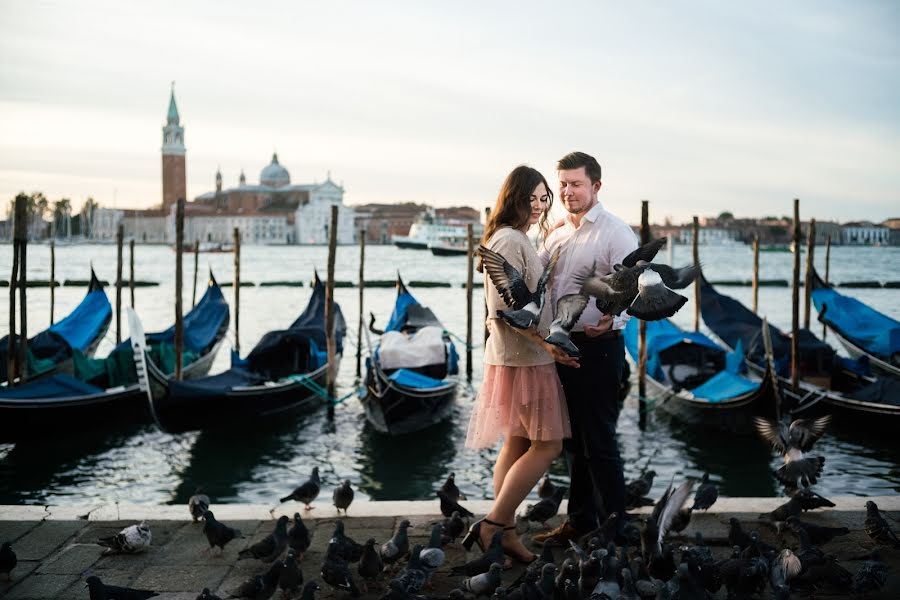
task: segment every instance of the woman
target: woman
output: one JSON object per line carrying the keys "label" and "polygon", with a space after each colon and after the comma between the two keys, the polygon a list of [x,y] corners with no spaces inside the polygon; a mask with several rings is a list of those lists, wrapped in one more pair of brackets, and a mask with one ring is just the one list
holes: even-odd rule
{"label": "woman", "polygon": [[[518,562],[529,563],[537,557],[522,544],[515,531],[515,511],[561,450],[563,439],[570,436],[570,425],[563,392],[553,361],[577,367],[578,363],[558,348],[543,341],[543,336],[533,329],[521,330],[512,327],[496,316],[498,311],[509,309],[486,274],[484,286],[490,334],[485,346],[483,383],[469,424],[466,446],[472,448],[493,447],[501,437],[505,439],[494,466],[493,482],[495,502],[485,518],[473,524],[463,542],[468,550],[474,542],[484,549],[498,528],[504,530],[502,543],[505,552]],[[522,274],[530,289],[535,289],[544,267],[525,233],[532,225],[539,224],[542,234],[546,234],[548,212],[552,203],[552,195],[545,179],[536,169],[520,165],[508,175],[501,189],[484,232],[483,245],[501,255]],[[537,328],[546,333],[552,311],[544,310]]]}

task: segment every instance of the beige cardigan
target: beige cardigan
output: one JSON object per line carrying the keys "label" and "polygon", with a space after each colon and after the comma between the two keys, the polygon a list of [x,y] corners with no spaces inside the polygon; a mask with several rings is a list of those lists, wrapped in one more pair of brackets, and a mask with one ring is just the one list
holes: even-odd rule
{"label": "beige cardigan", "polygon": [[[544,349],[518,332],[497,315],[498,310],[510,310],[485,271],[484,276],[484,286],[490,334],[485,345],[484,360],[485,364],[511,366],[518,367],[550,364],[555,361]],[[529,288],[534,290],[543,271],[543,264],[525,234],[518,230],[507,226],[496,231],[485,246],[501,255],[522,274]],[[543,336],[548,332],[551,312],[545,304],[537,331]]]}

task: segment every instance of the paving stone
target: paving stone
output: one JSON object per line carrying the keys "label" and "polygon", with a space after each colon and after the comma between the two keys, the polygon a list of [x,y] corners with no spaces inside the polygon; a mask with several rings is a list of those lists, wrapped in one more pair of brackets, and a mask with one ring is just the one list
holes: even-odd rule
{"label": "paving stone", "polygon": [[240,539],[234,540],[227,545],[221,555],[218,548],[211,550],[205,535],[202,530],[203,522],[195,524],[191,524],[178,530],[164,547],[160,548],[160,552],[154,552],[150,559],[151,564],[180,566],[195,565],[214,565],[231,564],[236,561],[238,552],[245,541]]}
{"label": "paving stone", "polygon": [[16,540],[17,540],[39,525],[41,521],[0,521],[0,542],[11,541],[13,544],[14,549]]}
{"label": "paving stone", "polygon": [[5,597],[8,600],[45,600],[56,597],[73,583],[79,577],[71,575],[37,574],[33,574],[13,587]]}
{"label": "paving stone", "polygon": [[40,561],[28,561],[18,560],[16,567],[12,572],[10,581],[0,580],[0,598],[4,598],[6,593],[14,586],[26,578],[38,568]]}
{"label": "paving stone", "polygon": [[89,599],[89,592],[85,585],[85,581],[87,577],[93,575],[99,577],[104,584],[118,586],[129,586],[136,576],[136,573],[117,569],[104,569],[94,567],[83,573],[66,589],[55,597],[66,600],[83,599]]}
{"label": "paving stone", "polygon": [[158,591],[167,591],[184,592],[193,591],[195,594],[204,587],[215,588],[223,581],[228,571],[228,566],[223,565],[219,566],[193,566],[187,567],[165,566],[151,566],[141,572],[131,585],[136,588]]}
{"label": "paving stone", "polygon": [[38,573],[80,575],[99,560],[101,552],[97,545],[87,544],[75,544],[67,546],[41,564]]}
{"label": "paving stone", "polygon": [[39,526],[32,529],[17,541],[14,548],[20,560],[39,560],[48,556],[52,551],[61,546],[79,531],[86,526],[87,522],[69,521],[43,521]]}

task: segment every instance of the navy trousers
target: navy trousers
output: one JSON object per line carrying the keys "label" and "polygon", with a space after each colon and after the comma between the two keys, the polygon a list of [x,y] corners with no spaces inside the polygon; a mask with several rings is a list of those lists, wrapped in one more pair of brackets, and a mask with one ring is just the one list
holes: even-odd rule
{"label": "navy trousers", "polygon": [[619,411],[619,387],[625,360],[623,339],[621,335],[594,338],[573,334],[573,340],[581,351],[580,368],[576,369],[557,364],[557,369],[565,392],[572,430],[572,438],[564,441],[564,447],[570,479],[568,518],[571,525],[580,531],[585,532],[597,527],[599,519],[612,512],[624,513],[625,487],[622,462],[617,443],[616,428]]}

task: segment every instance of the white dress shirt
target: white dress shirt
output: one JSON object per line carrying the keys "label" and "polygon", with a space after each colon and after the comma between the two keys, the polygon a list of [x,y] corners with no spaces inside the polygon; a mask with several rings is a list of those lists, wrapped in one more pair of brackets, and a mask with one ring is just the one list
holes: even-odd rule
{"label": "white dress shirt", "polygon": [[[562,296],[580,292],[578,278],[586,276],[603,276],[613,272],[613,265],[620,263],[629,254],[638,248],[638,240],[630,226],[618,217],[606,211],[599,202],[582,217],[580,225],[576,228],[573,215],[567,215],[564,224],[550,233],[542,247],[539,256],[545,266],[556,247],[561,247],[560,255],[552,277],[551,286],[551,306],[555,316],[557,300]],[[584,324],[596,325],[603,313],[598,309],[592,297],[572,331],[584,331]],[[614,317],[612,329],[623,329],[630,316],[625,312]]]}

